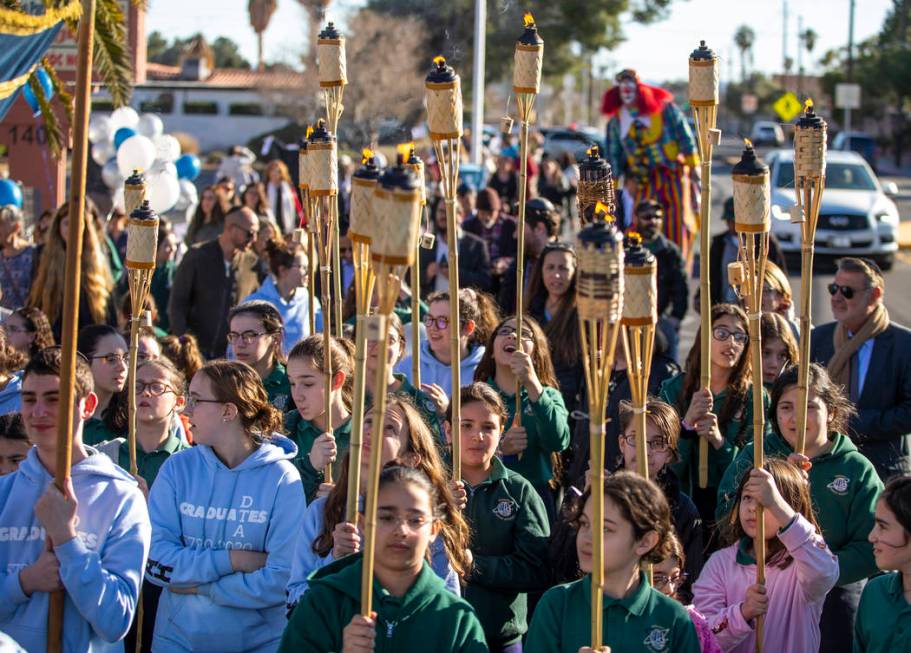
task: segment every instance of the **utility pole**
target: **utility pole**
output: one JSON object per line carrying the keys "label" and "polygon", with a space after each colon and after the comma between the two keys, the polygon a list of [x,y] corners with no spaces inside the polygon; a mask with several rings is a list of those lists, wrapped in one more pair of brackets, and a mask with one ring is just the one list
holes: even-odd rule
{"label": "utility pole", "polygon": [[783,0],[783,21],[782,44],[782,64],[784,85],[787,86],[788,64],[787,66],[788,56],[788,0]]}
{"label": "utility pole", "polygon": [[848,82],[853,82],[853,70],[854,60],[853,53],[854,31],[855,0],[849,0],[849,29],[847,55],[847,68],[846,73]]}
{"label": "utility pole", "polygon": [[797,62],[798,71],[797,92],[798,97],[802,99],[803,95],[804,67],[803,62],[804,38],[803,23],[803,19],[802,15],[798,15]]}
{"label": "utility pole", "polygon": [[483,141],[484,109],[485,68],[486,30],[486,0],[476,0],[475,5],[474,55],[473,59],[472,98],[471,150],[470,155],[471,162],[476,165],[481,165],[483,161],[482,153]]}

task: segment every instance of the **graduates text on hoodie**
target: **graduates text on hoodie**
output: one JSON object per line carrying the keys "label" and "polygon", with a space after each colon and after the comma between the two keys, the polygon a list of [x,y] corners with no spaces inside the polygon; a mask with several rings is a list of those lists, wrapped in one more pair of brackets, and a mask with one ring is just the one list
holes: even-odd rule
{"label": "graduates text on hoodie", "polygon": [[[60,577],[66,591],[63,630],[63,651],[77,653],[123,650],[119,640],[127,633],[133,618],[150,540],[150,525],[145,501],[134,480],[107,457],[89,448],[89,456],[72,467],[72,481],[77,501],[77,537],[53,549],[60,566]],[[45,534],[32,509],[53,479],[37,457],[37,449],[33,447],[17,472],[0,478],[0,629],[29,651],[45,651],[47,636],[48,593],[36,592],[29,597],[24,594],[19,581],[19,571],[37,560],[45,546]]]}
{"label": "graduates text on hoodie", "polygon": [[[203,445],[176,453],[163,464],[149,498],[153,532],[147,579],[165,588],[159,604],[153,643],[156,652],[181,651],[243,652],[276,650],[285,620],[285,590],[304,500],[299,474],[291,462],[298,449],[284,436],[275,435],[235,468],[226,468],[210,447]],[[232,548],[268,553],[266,565],[253,573],[234,572],[229,558]],[[195,594],[180,594],[166,590],[173,588],[197,587]]]}
{"label": "graduates text on hoodie", "polygon": [[[424,651],[436,653],[482,653],[488,651],[480,624],[470,605],[446,589],[443,583],[425,562],[415,582],[402,597],[391,596],[374,578],[374,594],[373,609],[377,614],[375,653],[398,653],[408,651]],[[322,653],[342,651],[342,631],[359,611],[362,568],[362,554],[354,554],[340,559],[311,576],[309,590],[302,596],[289,621],[279,649],[280,653]]]}

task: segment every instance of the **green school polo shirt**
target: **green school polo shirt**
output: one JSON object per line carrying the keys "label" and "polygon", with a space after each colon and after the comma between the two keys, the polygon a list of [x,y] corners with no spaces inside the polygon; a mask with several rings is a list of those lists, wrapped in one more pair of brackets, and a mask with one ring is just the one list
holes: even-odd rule
{"label": "green school polo shirt", "polygon": [[906,653],[911,651],[911,606],[904,596],[902,576],[900,572],[894,572],[871,579],[863,591],[856,616],[854,632],[854,653]]}
{"label": "green school polo shirt", "polygon": [[[137,472],[146,481],[147,485],[151,488],[164,462],[173,454],[189,447],[177,437],[172,429],[166,441],[159,447],[147,453],[137,441],[136,453],[137,457]],[[130,469],[129,443],[126,439],[118,448],[118,465],[129,472]]]}

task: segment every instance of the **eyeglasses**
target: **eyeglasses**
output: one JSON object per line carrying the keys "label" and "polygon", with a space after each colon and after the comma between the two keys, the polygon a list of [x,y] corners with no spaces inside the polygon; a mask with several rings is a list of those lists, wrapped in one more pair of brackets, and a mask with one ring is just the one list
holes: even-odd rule
{"label": "eyeglasses", "polygon": [[435,317],[431,315],[426,315],[422,321],[427,328],[434,327],[438,330],[442,330],[448,327],[450,321],[448,317],[442,316]]}
{"label": "eyeglasses", "polygon": [[[647,440],[647,447],[649,451],[657,453],[662,453],[667,451],[669,447],[669,441],[665,438],[658,439]],[[636,447],[636,436],[631,434],[621,436],[628,447]]]}
{"label": "eyeglasses", "polygon": [[[497,337],[508,337],[517,335],[515,327],[503,326],[498,329],[495,333]],[[528,341],[534,341],[534,336],[530,330],[522,329],[522,339]]]}
{"label": "eyeglasses", "polygon": [[110,353],[102,355],[96,356],[92,356],[89,360],[94,360],[103,359],[107,364],[114,365],[120,363],[127,363],[128,359],[128,353],[119,354],[115,353]]}
{"label": "eyeglasses", "polygon": [[678,587],[684,583],[688,577],[688,573],[679,573],[670,575],[659,573],[653,573],[653,586],[658,589],[671,585],[675,587]]}
{"label": "eyeglasses", "polygon": [[245,229],[245,228],[239,225],[235,224],[234,227],[243,233],[244,233],[247,239],[251,239],[255,238],[258,234],[258,230]]}
{"label": "eyeglasses", "polygon": [[749,335],[745,332],[740,330],[734,331],[728,329],[724,327],[715,327],[712,331],[714,339],[723,342],[732,338],[737,345],[743,346],[749,341]]}
{"label": "eyeglasses", "polygon": [[827,286],[830,295],[834,297],[839,291],[844,298],[849,300],[853,298],[854,294],[861,291],[848,286],[832,283]]}
{"label": "eyeglasses", "polygon": [[166,384],[159,382],[144,383],[140,381],[136,381],[136,391],[137,395],[142,395],[147,389],[151,396],[157,397],[161,396],[167,392],[171,392],[177,394],[175,390]]}
{"label": "eyeglasses", "polygon": [[245,331],[241,333],[235,332],[228,332],[226,337],[229,342],[233,343],[239,339],[245,344],[251,344],[256,339],[268,334],[268,332],[256,332],[251,330],[249,331]]}
{"label": "eyeglasses", "polygon": [[35,330],[17,326],[8,324],[3,325],[4,330],[10,333],[15,333],[19,334],[26,333],[35,333]]}
{"label": "eyeglasses", "polygon": [[655,213],[644,213],[638,215],[638,220],[662,220],[662,215]]}
{"label": "eyeglasses", "polygon": [[215,399],[209,399],[199,398],[191,395],[187,398],[185,407],[185,411],[192,412],[198,404],[203,403],[212,403],[219,404],[226,403]]}

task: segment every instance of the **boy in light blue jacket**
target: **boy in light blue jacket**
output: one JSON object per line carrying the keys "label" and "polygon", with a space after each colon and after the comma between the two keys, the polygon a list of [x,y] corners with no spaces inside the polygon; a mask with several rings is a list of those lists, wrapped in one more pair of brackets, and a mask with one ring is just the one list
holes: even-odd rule
{"label": "boy in light blue jacket", "polygon": [[22,415],[25,429],[34,446],[16,472],[0,478],[0,629],[29,651],[44,651],[47,646],[47,617],[50,591],[65,590],[62,651],[74,653],[120,651],[134,614],[150,541],[150,527],[146,504],[135,480],[102,454],[82,444],[82,423],[92,415],[97,404],[91,370],[83,360],[77,359],[75,374],[71,478],[63,494],[53,485],[57,451],[57,413],[60,391],[60,349],[48,349],[38,352],[24,369],[22,384]]}

